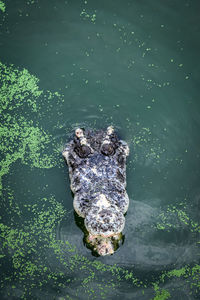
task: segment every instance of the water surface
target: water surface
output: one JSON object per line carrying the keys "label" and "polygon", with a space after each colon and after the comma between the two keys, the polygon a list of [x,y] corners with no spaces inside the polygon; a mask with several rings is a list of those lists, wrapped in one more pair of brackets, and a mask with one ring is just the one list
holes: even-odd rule
{"label": "water surface", "polygon": [[[200,118],[199,95],[199,54],[200,50],[199,33],[199,0],[135,1],[78,1],[49,1],[19,0],[15,1],[7,0],[5,10],[1,12],[0,32],[1,62],[1,120],[1,225],[1,299],[122,299],[178,299],[199,299],[199,201],[200,197],[199,176],[200,164],[199,141]],[[105,128],[110,124],[114,125],[120,137],[127,141],[130,147],[130,154],[127,165],[127,189],[130,199],[130,205],[126,218],[123,243],[111,257],[95,257],[83,243],[82,220],[74,216],[67,167],[62,158],[61,151],[77,126],[88,128]]]}

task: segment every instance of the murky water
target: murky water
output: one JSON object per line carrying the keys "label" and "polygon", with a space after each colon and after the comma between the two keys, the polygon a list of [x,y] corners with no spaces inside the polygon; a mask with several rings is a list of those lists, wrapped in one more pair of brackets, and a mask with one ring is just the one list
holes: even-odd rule
{"label": "murky water", "polygon": [[[0,229],[1,299],[122,299],[178,299],[199,299],[199,208],[200,190],[199,183],[200,163],[199,140],[200,118],[199,91],[199,56],[200,48],[199,35],[200,25],[199,14],[200,4],[198,0],[132,1],[83,1],[77,0],[61,1],[7,0],[4,7],[0,0],[0,34],[1,126],[0,130],[1,142],[1,208]],[[75,127],[104,128],[111,124],[115,126],[121,138],[127,141],[130,147],[130,154],[127,165],[127,189],[130,199],[130,206],[127,214],[123,242],[115,254],[109,257],[97,257],[84,245],[82,219],[74,215],[67,167],[62,158],[61,151],[71,136]]]}

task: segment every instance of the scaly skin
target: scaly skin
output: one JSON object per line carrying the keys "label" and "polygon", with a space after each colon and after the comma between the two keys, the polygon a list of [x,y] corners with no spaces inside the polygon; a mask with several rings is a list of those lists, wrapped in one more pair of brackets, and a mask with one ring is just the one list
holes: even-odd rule
{"label": "scaly skin", "polygon": [[75,135],[74,140],[70,141],[64,150],[63,155],[66,160],[69,167],[69,172],[71,184],[71,189],[74,194],[73,206],[77,214],[85,219],[85,226],[89,233],[87,240],[94,248],[100,256],[114,253],[114,248],[113,241],[119,238],[125,224],[125,220],[124,215],[128,209],[129,199],[125,189],[126,187],[126,158],[129,153],[129,146],[123,141],[119,140],[114,131],[113,127],[109,126],[106,132],[102,131],[92,132],[83,130],[79,128],[75,130]]}

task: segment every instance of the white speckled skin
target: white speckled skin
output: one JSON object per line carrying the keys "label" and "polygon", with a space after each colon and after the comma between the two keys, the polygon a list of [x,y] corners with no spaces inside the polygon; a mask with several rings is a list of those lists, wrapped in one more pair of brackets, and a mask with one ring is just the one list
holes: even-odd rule
{"label": "white speckled skin", "polygon": [[63,155],[69,167],[69,172],[71,184],[71,189],[74,194],[74,199],[73,203],[75,211],[82,217],[85,218],[85,226],[89,233],[89,240],[100,255],[112,254],[114,252],[110,237],[117,236],[122,232],[125,224],[125,220],[124,215],[129,207],[129,199],[125,189],[126,187],[126,158],[129,153],[129,148],[126,142],[119,140],[114,131],[113,127],[109,126],[106,131],[97,131],[95,132],[85,131],[79,128],[75,132],[74,140],[69,142],[63,152]]}

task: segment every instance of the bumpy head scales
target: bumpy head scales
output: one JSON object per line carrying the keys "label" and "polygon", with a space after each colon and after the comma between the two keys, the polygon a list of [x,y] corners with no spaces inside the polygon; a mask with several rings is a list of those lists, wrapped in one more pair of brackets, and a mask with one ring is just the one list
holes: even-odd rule
{"label": "bumpy head scales", "polygon": [[84,222],[86,228],[90,234],[95,236],[97,235],[103,237],[110,237],[117,234],[121,233],[124,227],[125,223],[125,219],[123,213],[118,210],[117,207],[113,206],[103,208],[94,206],[89,210],[87,214]]}

